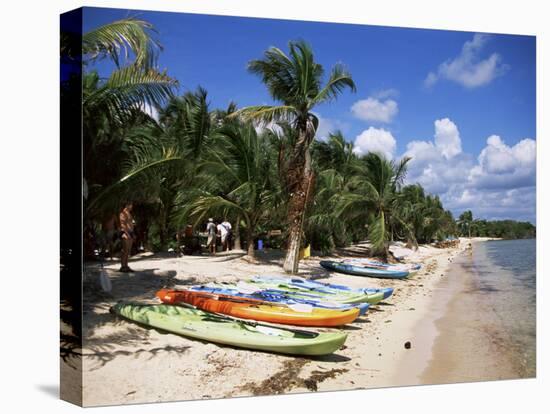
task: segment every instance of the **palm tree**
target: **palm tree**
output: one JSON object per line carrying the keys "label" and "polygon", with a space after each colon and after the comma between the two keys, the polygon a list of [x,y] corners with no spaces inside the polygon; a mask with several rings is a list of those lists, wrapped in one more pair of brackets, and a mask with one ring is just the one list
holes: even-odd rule
{"label": "palm tree", "polygon": [[208,155],[206,159],[201,165],[201,172],[197,178],[195,194],[180,213],[180,221],[192,217],[197,222],[203,220],[207,215],[232,216],[244,221],[246,228],[247,255],[254,258],[254,240],[261,225],[267,223],[280,198],[280,190],[273,161],[275,157],[268,138],[264,135],[258,135],[253,125],[233,122],[219,129],[217,144]]}
{"label": "palm tree", "polygon": [[86,213],[89,218],[94,214],[103,215],[107,209],[112,214],[123,193],[119,188],[122,183],[126,185],[135,177],[151,168],[157,168],[160,164],[181,160],[174,151],[167,148],[155,152],[156,158],[147,157],[149,164],[142,163],[134,168],[124,167],[134,155],[129,143],[129,131],[138,126],[154,124],[154,120],[143,111],[147,108],[158,107],[171,97],[178,83],[164,72],[160,72],[155,66],[161,46],[154,37],[154,31],[150,23],[137,19],[129,18],[107,24],[83,34],[81,43],[72,41],[71,36],[62,34],[61,54],[68,59],[81,59],[85,70],[92,62],[103,59],[109,59],[115,64],[115,70],[104,80],[94,71],[84,72],[82,85],[84,160],[84,175],[86,184],[91,191],[87,201]]}
{"label": "palm tree", "polygon": [[460,215],[457,224],[460,226],[462,234],[466,234],[467,233],[469,238],[471,238],[471,235],[472,225],[474,221],[473,218],[473,214],[471,210],[467,210]]}
{"label": "palm tree", "polygon": [[312,148],[312,158],[316,179],[313,197],[304,225],[306,238],[315,248],[327,254],[335,247],[340,247],[357,240],[357,236],[361,233],[362,228],[353,220],[344,219],[336,214],[336,209],[341,195],[347,191],[350,181],[359,167],[359,163],[357,155],[353,153],[353,145],[345,140],[341,132],[330,134],[326,141],[314,141]]}
{"label": "palm tree", "polygon": [[358,167],[358,157],[353,151],[353,144],[347,141],[341,132],[339,131],[330,134],[326,142],[316,140],[312,146],[313,159],[319,171],[329,170],[330,169],[339,173],[346,183],[354,175]]}
{"label": "palm tree", "polygon": [[399,215],[398,192],[404,180],[410,158],[406,157],[397,162],[387,160],[383,155],[376,153],[370,153],[361,159],[362,166],[361,170],[352,180],[349,191],[341,195],[336,212],[338,216],[349,219],[360,217],[366,220],[368,224],[368,235],[372,245],[372,254],[386,259],[389,251],[389,242],[391,237],[390,224],[394,222],[398,223],[406,229],[409,236],[414,237],[412,229]]}
{"label": "palm tree", "polygon": [[265,125],[275,122],[284,121],[290,123],[297,133],[297,139],[291,151],[285,186],[290,198],[287,211],[289,230],[287,253],[284,264],[284,271],[297,274],[300,245],[304,216],[313,176],[311,162],[310,146],[314,138],[319,121],[312,111],[318,105],[336,98],[346,87],[355,92],[355,85],[349,73],[340,63],[333,67],[326,85],[322,86],[323,67],[315,61],[313,53],[309,45],[302,41],[289,43],[289,55],[273,46],[264,53],[264,58],[250,61],[248,67],[250,72],[261,77],[273,99],[282,104],[277,106],[266,105],[247,107],[236,112],[234,115],[253,120]]}

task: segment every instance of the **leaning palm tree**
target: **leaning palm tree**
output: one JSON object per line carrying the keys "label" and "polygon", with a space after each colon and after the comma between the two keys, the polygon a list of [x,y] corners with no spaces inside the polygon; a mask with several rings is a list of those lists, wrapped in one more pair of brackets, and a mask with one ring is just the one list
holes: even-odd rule
{"label": "leaning palm tree", "polygon": [[398,222],[406,229],[410,237],[414,237],[412,229],[399,215],[399,207],[397,194],[404,180],[410,158],[406,157],[397,162],[387,160],[383,155],[376,153],[370,153],[361,159],[363,165],[360,173],[353,178],[349,186],[350,190],[340,196],[339,203],[335,214],[348,219],[362,217],[368,224],[368,231],[369,239],[372,245],[372,254],[387,259],[389,251],[389,242],[391,238],[390,224]]}
{"label": "leaning palm tree", "polygon": [[275,122],[286,121],[297,131],[297,139],[291,151],[290,160],[286,176],[285,189],[290,196],[287,210],[289,233],[287,252],[284,264],[284,271],[297,274],[298,268],[299,252],[305,211],[310,191],[310,186],[313,176],[311,163],[310,146],[314,138],[319,121],[312,111],[314,107],[336,98],[346,87],[355,92],[355,84],[346,69],[340,63],[334,66],[325,85],[322,84],[324,70],[322,66],[315,61],[312,50],[309,45],[302,41],[289,43],[289,55],[278,48],[272,47],[265,52],[263,59],[249,61],[248,68],[250,72],[259,76],[266,85],[272,98],[281,104],[272,106],[266,105],[246,107],[236,112],[235,116],[251,119],[265,125]]}

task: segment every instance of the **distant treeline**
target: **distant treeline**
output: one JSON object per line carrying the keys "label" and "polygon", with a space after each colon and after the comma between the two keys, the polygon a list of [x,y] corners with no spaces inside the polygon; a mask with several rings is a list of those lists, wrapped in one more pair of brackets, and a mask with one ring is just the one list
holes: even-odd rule
{"label": "distant treeline", "polygon": [[477,219],[473,219],[471,211],[466,211],[460,215],[458,222],[458,227],[461,235],[467,237],[491,237],[507,239],[524,239],[536,237],[536,227],[531,223],[512,220],[500,220],[492,221]]}

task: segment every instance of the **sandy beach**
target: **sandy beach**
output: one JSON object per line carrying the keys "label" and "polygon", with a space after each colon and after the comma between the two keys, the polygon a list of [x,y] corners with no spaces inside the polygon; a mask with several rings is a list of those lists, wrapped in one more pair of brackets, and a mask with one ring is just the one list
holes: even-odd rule
{"label": "sandy beach", "polygon": [[[455,355],[464,355],[462,347],[476,347],[470,339],[480,335],[468,335],[459,340],[467,326],[459,319],[452,322],[456,326],[462,325],[462,331],[444,331],[450,324],[449,316],[464,295],[469,280],[453,265],[468,256],[471,243],[470,239],[461,239],[458,247],[441,249],[424,245],[414,252],[397,243],[391,249],[396,256],[404,256],[406,261],[423,263],[422,269],[405,280],[390,280],[366,278],[327,272],[318,265],[320,257],[311,257],[300,262],[300,275],[352,286],[393,286],[396,292],[388,300],[370,308],[367,314],[344,328],[349,335],[343,348],[331,355],[318,358],[304,358],[238,349],[201,342],[143,327],[118,319],[109,313],[109,307],[119,300],[152,300],[156,291],[163,287],[176,287],[217,280],[233,281],[245,279],[255,275],[284,275],[281,266],[283,255],[279,251],[258,252],[257,262],[252,263],[240,252],[230,252],[214,256],[189,256],[179,257],[144,254],[131,260],[133,274],[117,273],[118,261],[106,262],[105,266],[112,281],[113,289],[110,294],[102,293],[97,284],[98,264],[88,265],[84,302],[83,402],[86,406],[181,400],[383,387],[512,377],[514,373],[499,365],[490,370],[482,363],[484,375],[474,370],[466,374],[451,368],[472,365],[449,357],[448,346],[451,337]],[[364,256],[366,249],[364,244],[337,251],[336,259]]]}

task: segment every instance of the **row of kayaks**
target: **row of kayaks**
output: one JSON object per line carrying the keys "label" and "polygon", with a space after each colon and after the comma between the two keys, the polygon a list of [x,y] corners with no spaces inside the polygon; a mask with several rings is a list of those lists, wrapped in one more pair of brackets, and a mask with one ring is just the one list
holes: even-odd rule
{"label": "row of kayaks", "polygon": [[324,355],[334,352],[344,344],[348,334],[342,331],[315,332],[301,327],[333,328],[351,323],[366,312],[370,306],[390,297],[393,292],[393,288],[354,288],[343,285],[325,283],[301,278],[255,277],[246,282],[230,283],[210,283],[206,285],[191,286],[178,290],[162,289],[155,294],[162,304],[117,303],[112,309],[116,314],[140,324],[196,339],[243,348],[288,354],[311,355]]}
{"label": "row of kayaks", "polygon": [[421,266],[420,264],[390,264],[377,261],[370,259],[349,259],[338,262],[339,261],[320,261],[320,265],[325,269],[337,272],[351,275],[381,278],[401,279],[406,278],[411,274],[419,270]]}
{"label": "row of kayaks", "polygon": [[[333,328],[352,323],[372,306],[390,297],[394,288],[359,288],[338,284],[326,283],[298,277],[288,278],[277,276],[257,276],[245,282],[228,283],[220,282],[191,286],[179,290],[163,289],[156,293],[160,304],[119,303],[111,308],[114,313],[139,324],[195,339],[242,348],[288,354],[316,356],[330,354],[342,347],[348,335],[342,331],[313,331],[309,328]],[[338,262],[321,260],[320,265],[329,270],[353,275],[388,278],[402,278],[419,269],[421,265],[392,265],[367,259],[355,259]]]}

